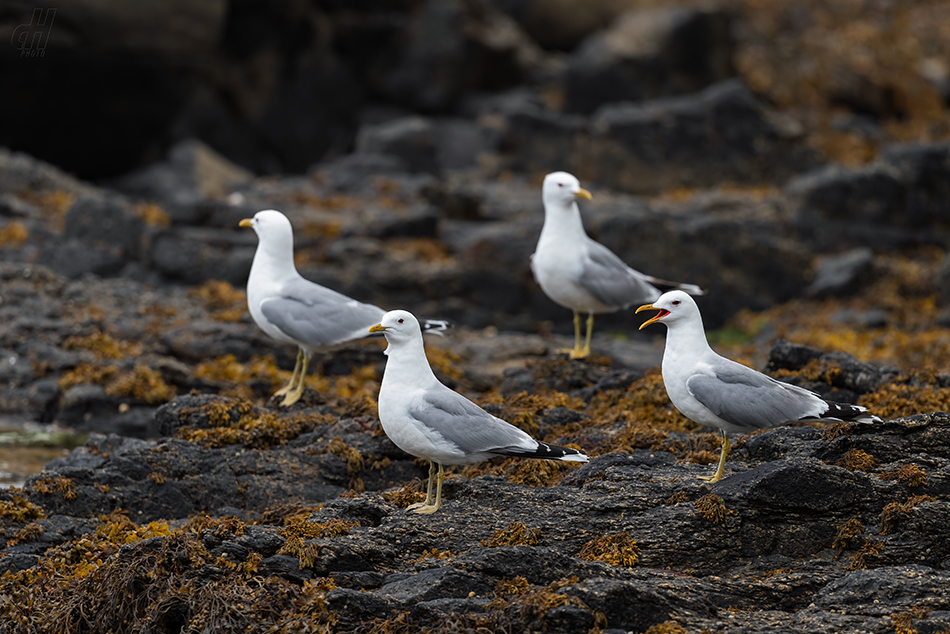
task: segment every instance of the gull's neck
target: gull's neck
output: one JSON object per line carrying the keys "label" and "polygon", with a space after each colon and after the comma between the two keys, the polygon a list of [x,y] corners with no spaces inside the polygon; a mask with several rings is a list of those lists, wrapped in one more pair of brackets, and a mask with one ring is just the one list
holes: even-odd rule
{"label": "gull's neck", "polygon": [[259,243],[253,259],[250,274],[251,279],[258,277],[268,280],[272,284],[298,275],[293,261],[293,238],[292,234],[267,235],[266,239],[259,237]]}
{"label": "gull's neck", "polygon": [[388,356],[380,391],[381,397],[384,392],[395,390],[403,392],[410,388],[414,390],[438,382],[430,366],[425,353],[421,331],[413,337],[406,340],[395,342],[390,341],[384,353]]}
{"label": "gull's neck", "polygon": [[577,203],[573,201],[567,204],[561,201],[544,202],[545,213],[544,220],[539,242],[553,241],[558,242],[565,240],[572,244],[579,244],[578,236],[585,235],[581,215]]}
{"label": "gull's neck", "polygon": [[707,340],[702,321],[701,316],[697,315],[695,319],[685,319],[668,325],[668,331],[665,344],[664,363],[666,363],[668,358],[681,358],[687,356],[693,358],[698,358],[708,352],[713,352]]}

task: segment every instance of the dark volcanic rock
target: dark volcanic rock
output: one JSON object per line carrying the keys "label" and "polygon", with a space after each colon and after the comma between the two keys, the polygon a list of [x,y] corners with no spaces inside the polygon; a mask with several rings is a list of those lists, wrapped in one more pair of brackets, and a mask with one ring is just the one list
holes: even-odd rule
{"label": "dark volcanic rock", "polygon": [[590,138],[590,166],[579,173],[618,190],[640,193],[650,193],[678,187],[695,187],[708,186],[721,181],[752,183],[780,181],[815,164],[817,158],[800,143],[800,131],[793,122],[784,120],[762,104],[736,79],[714,85],[694,95],[646,102],[642,104],[605,105],[592,116]]}
{"label": "dark volcanic rock", "polygon": [[732,41],[729,18],[723,10],[679,7],[665,7],[658,9],[628,12],[620,16],[610,27],[587,38],[569,58],[564,78],[565,111],[589,114],[607,102],[637,101],[693,92],[732,76]]}
{"label": "dark volcanic rock", "polygon": [[[413,515],[387,502],[378,492],[334,499],[306,517],[314,529],[340,521],[355,522],[344,535],[304,540],[300,557],[284,554],[293,531],[274,524],[196,524],[192,534],[218,563],[259,560],[258,570],[273,575],[260,583],[302,583],[317,576],[331,576],[342,587],[327,590],[326,601],[345,632],[357,630],[376,619],[396,619],[440,632],[444,622],[469,619],[564,633],[580,627],[639,631],[671,621],[699,628],[760,627],[780,612],[792,623],[811,624],[816,631],[851,631],[854,623],[888,624],[893,615],[907,612],[919,628],[942,625],[948,612],[944,591],[950,578],[940,567],[950,554],[944,544],[950,477],[950,418],[935,414],[880,424],[851,425],[844,434],[827,440],[814,428],[775,428],[749,438],[733,451],[725,479],[713,487],[694,478],[711,466],[675,463],[673,456],[657,449],[601,456],[574,472],[561,486],[531,488],[490,476],[446,481],[444,507],[434,516]],[[311,505],[322,498],[314,479],[329,476],[327,456],[297,453],[288,446],[266,450],[205,448],[176,439],[153,443],[99,436],[28,484],[28,496],[51,516],[41,522],[49,541],[29,540],[5,548],[4,564],[10,571],[35,566],[45,549],[95,528],[98,515],[121,505],[139,522],[218,507],[232,515],[263,508],[275,499]],[[584,550],[610,536],[632,537],[638,565],[627,567],[611,561],[586,560]],[[125,565],[164,548],[183,549],[179,534],[127,546],[104,565]],[[909,460],[927,473],[926,483],[913,487],[912,494],[932,497],[908,499],[908,485],[882,476]],[[835,465],[848,447],[873,452],[880,462],[871,472],[851,471]],[[534,531],[535,545],[492,546],[487,540],[512,529],[514,521]],[[71,481],[76,498],[39,488],[46,482]],[[293,483],[286,473],[323,461],[303,482]],[[188,397],[180,405],[210,405],[206,397]],[[94,601],[80,592],[75,601]],[[227,479],[245,482],[234,489]]]}

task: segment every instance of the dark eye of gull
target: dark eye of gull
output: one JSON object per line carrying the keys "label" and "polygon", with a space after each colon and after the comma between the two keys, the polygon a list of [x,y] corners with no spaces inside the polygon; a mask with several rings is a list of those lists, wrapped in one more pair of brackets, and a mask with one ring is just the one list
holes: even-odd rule
{"label": "dark eye of gull", "polygon": [[404,323],[404,319],[400,318],[401,319],[398,319],[397,323],[401,324]]}
{"label": "dark eye of gull", "polygon": [[671,304],[675,306],[678,305],[682,302],[679,300],[674,300]]}

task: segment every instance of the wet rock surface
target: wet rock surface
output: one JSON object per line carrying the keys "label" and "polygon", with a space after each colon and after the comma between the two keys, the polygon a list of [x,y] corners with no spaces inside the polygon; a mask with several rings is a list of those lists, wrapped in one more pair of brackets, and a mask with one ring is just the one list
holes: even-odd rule
{"label": "wet rock surface", "polygon": [[[443,509],[424,517],[403,508],[421,498],[426,468],[389,443],[372,413],[349,417],[311,392],[289,411],[214,394],[181,395],[158,409],[153,420],[161,435],[151,441],[97,433],[67,457],[53,461],[23,489],[0,492],[7,546],[0,552],[6,594],[15,600],[28,595],[33,574],[54,585],[45,596],[53,628],[98,628],[130,618],[158,631],[178,631],[151,612],[174,600],[182,623],[204,622],[223,629],[292,622],[293,610],[338,632],[396,626],[441,631],[459,627],[554,632],[590,629],[641,632],[655,626],[734,631],[776,628],[780,631],[891,631],[897,622],[938,631],[950,624],[945,526],[950,513],[950,415],[937,412],[877,423],[776,428],[739,439],[727,463],[728,477],[712,486],[699,479],[714,468],[696,452],[717,450],[715,435],[653,430],[585,414],[601,399],[639,399],[650,392],[651,377],[586,362],[538,360],[522,382],[527,391],[489,408],[552,442],[573,442],[596,457],[581,467],[511,460],[454,469],[445,483]],[[859,397],[894,377],[850,358],[782,342],[773,347],[769,366],[801,380],[813,363],[836,363],[838,383]],[[218,589],[258,587],[235,606]],[[90,562],[81,577],[66,563],[79,552]],[[124,587],[127,600],[146,601],[140,614],[111,594]],[[31,619],[13,612],[3,631],[16,631]],[[184,595],[177,587],[204,588]]]}

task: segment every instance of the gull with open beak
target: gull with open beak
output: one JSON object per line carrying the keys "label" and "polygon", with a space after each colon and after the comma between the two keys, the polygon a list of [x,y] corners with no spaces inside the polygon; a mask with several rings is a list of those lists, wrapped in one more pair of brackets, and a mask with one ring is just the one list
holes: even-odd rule
{"label": "gull with open beak", "polygon": [[707,481],[714,483],[723,478],[726,458],[729,452],[729,433],[745,433],[801,421],[841,421],[880,422],[879,418],[868,413],[865,407],[828,401],[816,393],[775,379],[719,355],[709,347],[698,306],[691,296],[681,291],[664,292],[653,304],[641,305],[636,312],[655,309],[658,313],[642,324],[640,329],[654,323],[664,323],[668,329],[662,364],[662,376],[670,400],[681,413],[695,422],[720,429],[722,436],[721,456],[715,474]]}
{"label": "gull with open beak", "polygon": [[[556,303],[572,310],[574,315],[575,344],[573,348],[565,351],[574,359],[589,356],[594,314],[614,312],[638,303],[657,299],[663,290],[678,288],[699,296],[704,293],[698,286],[667,281],[641,273],[629,267],[616,255],[604,246],[588,237],[584,229],[577,200],[592,198],[590,192],[582,188],[577,178],[565,172],[557,172],[546,175],[541,189],[545,215],[542,229],[535,253],[531,257],[531,268],[535,279],[546,295]],[[586,336],[581,342],[581,313],[587,313]]]}

